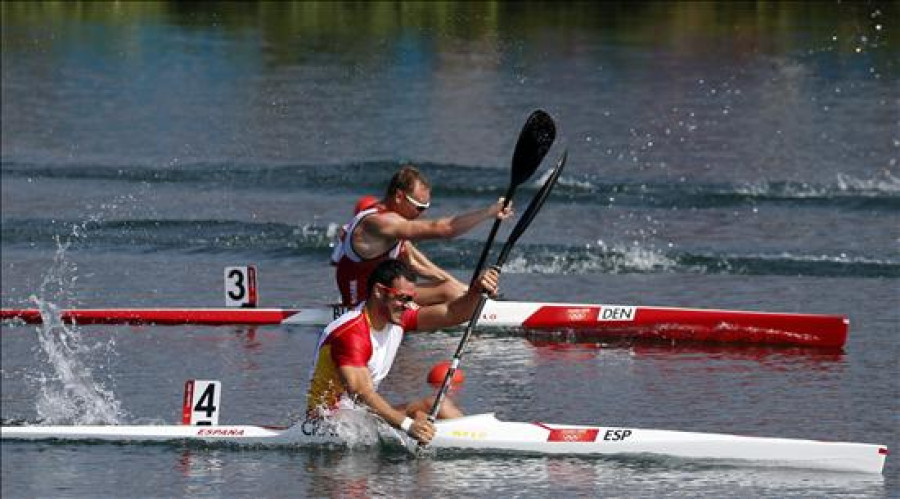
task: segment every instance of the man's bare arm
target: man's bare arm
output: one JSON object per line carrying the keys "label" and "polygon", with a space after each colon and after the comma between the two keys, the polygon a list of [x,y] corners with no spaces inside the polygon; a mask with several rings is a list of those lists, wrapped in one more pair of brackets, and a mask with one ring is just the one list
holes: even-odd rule
{"label": "man's bare arm", "polygon": [[406,256],[405,261],[416,274],[425,278],[438,281],[451,281],[463,286],[453,275],[433,263],[425,254],[420,251],[410,242],[405,242],[405,252]]}
{"label": "man's bare arm", "polygon": [[487,207],[462,214],[431,220],[408,220],[396,214],[385,214],[381,216],[368,217],[364,222],[365,230],[382,237],[393,239],[417,240],[447,238],[454,238],[469,231],[482,222],[495,217],[507,218],[513,214],[510,206],[503,210],[502,200]]}
{"label": "man's bare arm", "polygon": [[493,268],[483,272],[475,286],[470,287],[466,293],[458,298],[449,302],[426,306],[419,310],[417,330],[422,331],[429,331],[457,325],[469,319],[474,311],[480,299],[481,292],[485,292],[494,297],[499,289],[499,272]]}

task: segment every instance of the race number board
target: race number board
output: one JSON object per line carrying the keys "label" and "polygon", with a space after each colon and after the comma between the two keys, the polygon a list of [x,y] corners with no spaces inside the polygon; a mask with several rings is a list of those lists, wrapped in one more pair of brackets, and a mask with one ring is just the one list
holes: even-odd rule
{"label": "race number board", "polygon": [[199,425],[206,426],[218,424],[221,395],[221,385],[220,381],[196,380],[188,380],[185,384],[182,419],[182,423],[186,425]]}
{"label": "race number board", "polygon": [[239,307],[252,308],[256,307],[258,302],[257,283],[257,270],[255,266],[251,265],[249,266],[243,266],[225,267],[224,274],[225,301],[226,307]]}

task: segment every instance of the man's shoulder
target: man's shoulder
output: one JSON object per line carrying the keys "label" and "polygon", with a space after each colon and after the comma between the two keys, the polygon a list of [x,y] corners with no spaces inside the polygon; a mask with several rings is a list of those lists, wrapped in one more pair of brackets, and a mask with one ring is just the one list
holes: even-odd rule
{"label": "man's shoulder", "polygon": [[383,226],[404,222],[407,220],[395,212],[387,210],[381,210],[363,216],[360,220],[359,227]]}
{"label": "man's shoulder", "polygon": [[378,249],[384,250],[383,246],[389,246],[396,243],[396,232],[405,224],[410,222],[393,211],[384,211],[371,214],[360,220],[354,231],[354,242],[357,244],[372,245],[376,246],[367,249],[372,250]]}
{"label": "man's shoulder", "polygon": [[361,309],[355,309],[346,312],[330,323],[326,327],[324,331],[325,335],[333,336],[337,334],[341,334],[345,331],[365,326],[365,321]]}
{"label": "man's shoulder", "polygon": [[365,366],[371,356],[372,348],[368,322],[360,310],[354,310],[347,313],[337,319],[328,326],[325,331],[326,337],[321,340],[323,345],[329,346],[332,358],[337,366]]}

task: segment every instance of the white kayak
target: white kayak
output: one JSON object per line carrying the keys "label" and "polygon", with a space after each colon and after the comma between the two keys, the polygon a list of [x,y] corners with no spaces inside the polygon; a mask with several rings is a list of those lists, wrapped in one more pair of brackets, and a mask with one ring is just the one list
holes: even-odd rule
{"label": "white kayak", "polygon": [[[450,449],[465,451],[479,450],[503,453],[624,456],[631,455],[681,458],[692,460],[712,460],[726,463],[870,473],[882,473],[888,450],[884,445],[778,438],[739,436],[722,434],[643,429],[624,426],[600,427],[500,421],[490,413],[437,422],[437,435],[428,447],[439,450]],[[338,444],[342,442],[335,434],[323,431],[313,422],[306,421],[287,428],[245,425],[194,426],[176,425],[38,426],[4,426],[0,431],[3,440],[113,441],[117,442],[192,441],[246,445],[297,445]],[[382,438],[405,441],[399,443],[409,448],[416,447],[409,439],[392,428],[382,434]]]}

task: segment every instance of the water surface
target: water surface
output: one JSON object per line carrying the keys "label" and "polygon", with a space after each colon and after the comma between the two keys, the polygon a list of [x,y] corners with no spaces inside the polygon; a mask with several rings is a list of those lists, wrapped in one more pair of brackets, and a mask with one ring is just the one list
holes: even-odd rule
{"label": "water surface", "polygon": [[[433,217],[481,207],[504,192],[515,138],[529,112],[542,107],[555,116],[560,133],[549,159],[569,150],[567,173],[505,267],[502,290],[508,299],[678,306],[848,315],[852,328],[845,351],[688,345],[605,344],[566,335],[477,334],[463,362],[468,380],[458,398],[469,413],[492,411],[507,420],[597,424],[879,443],[900,450],[898,392],[900,193],[900,101],[894,4],[643,3],[231,4],[73,3],[3,4],[0,234],[2,307],[50,304],[61,307],[221,306],[222,267],[253,263],[259,267],[263,306],[310,306],[333,301],[337,295],[327,260],[332,236],[361,194],[381,194],[391,173],[407,160],[418,164],[435,183]],[[545,496],[896,497],[899,489],[897,460],[891,455],[883,477],[746,468],[665,460],[467,455],[418,459],[384,449],[241,450],[184,446],[2,444],[3,496],[226,496],[257,495],[330,496]],[[184,379],[219,379],[224,383],[223,423],[283,424],[300,415],[317,330],[303,327],[82,327],[66,329],[2,326],[2,418],[57,423],[178,421]],[[427,393],[423,377],[432,363],[452,356],[460,334],[448,331],[410,337],[383,390],[392,402]],[[421,244],[435,261],[466,280],[488,230],[482,227],[454,241]],[[515,199],[522,207],[539,186],[537,176]]]}

